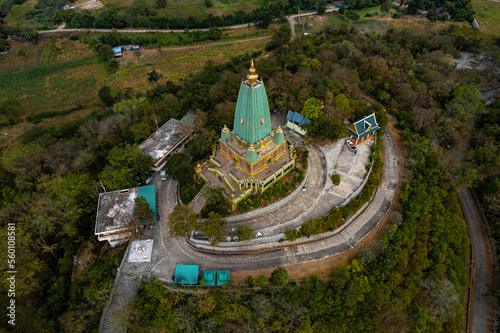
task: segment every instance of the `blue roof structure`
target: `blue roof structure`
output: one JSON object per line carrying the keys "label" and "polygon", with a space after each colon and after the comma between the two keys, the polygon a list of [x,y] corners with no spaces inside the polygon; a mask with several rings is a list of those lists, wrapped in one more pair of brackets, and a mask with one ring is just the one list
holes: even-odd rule
{"label": "blue roof structure", "polygon": [[174,284],[181,284],[194,285],[198,284],[198,279],[199,265],[176,265],[175,278]]}
{"label": "blue roof structure", "polygon": [[380,129],[376,120],[374,112],[373,114],[364,117],[349,125],[348,126],[349,134],[354,137],[360,139],[370,134],[371,134]]}
{"label": "blue roof structure", "polygon": [[214,286],[216,283],[216,272],[214,271],[204,271],[203,274],[203,279],[205,279],[205,285],[210,285]]}
{"label": "blue roof structure", "polygon": [[[137,197],[141,196],[145,198],[154,214],[153,216],[152,223],[156,223],[156,196],[155,185],[150,185],[148,186],[144,186],[138,187],[137,192]],[[146,222],[141,220],[141,224],[146,224]]]}
{"label": "blue roof structure", "polygon": [[189,126],[194,127],[195,127],[195,121],[197,117],[197,115],[192,113],[188,113],[179,121]]}
{"label": "blue roof structure", "polygon": [[122,47],[120,46],[116,46],[118,47],[113,47],[112,49],[114,53],[118,53],[122,52]]}
{"label": "blue roof structure", "polygon": [[230,272],[227,270],[223,271],[217,271],[217,285],[220,286],[224,284],[230,280]]}
{"label": "blue roof structure", "polygon": [[306,118],[301,114],[297,112],[292,111],[288,111],[287,118],[286,116],[287,121],[291,121],[296,123],[297,125],[301,126],[306,124],[309,123],[310,120]]}

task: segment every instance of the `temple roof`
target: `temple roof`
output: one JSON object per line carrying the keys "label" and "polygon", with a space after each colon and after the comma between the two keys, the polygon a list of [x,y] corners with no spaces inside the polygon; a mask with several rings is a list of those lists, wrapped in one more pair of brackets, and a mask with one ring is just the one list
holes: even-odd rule
{"label": "temple roof", "polygon": [[353,136],[357,137],[359,139],[364,137],[376,131],[380,128],[377,123],[374,112],[373,114],[364,117],[349,125],[348,124],[349,133]]}
{"label": "temple roof", "polygon": [[247,80],[243,81],[241,84],[235,112],[234,125],[234,133],[245,142],[249,144],[256,144],[267,136],[272,133],[270,114],[268,100],[264,85],[262,81],[257,80],[257,75],[252,63]]}

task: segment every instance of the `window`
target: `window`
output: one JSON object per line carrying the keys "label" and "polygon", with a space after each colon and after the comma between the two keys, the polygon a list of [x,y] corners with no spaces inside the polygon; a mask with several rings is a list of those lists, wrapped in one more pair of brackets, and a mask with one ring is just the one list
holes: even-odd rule
{"label": "window", "polygon": [[236,166],[236,162],[237,164],[236,158],[233,157],[233,162]]}
{"label": "window", "polygon": [[268,165],[270,165],[272,161],[272,158],[269,158],[268,161]]}
{"label": "window", "polygon": [[263,126],[264,124],[264,120],[262,117],[260,120],[260,125]]}
{"label": "window", "polygon": [[244,119],[245,118],[241,118],[241,121],[240,121],[243,126],[245,122]]}
{"label": "window", "polygon": [[217,173],[217,179],[221,182],[223,182],[223,178],[219,175]]}

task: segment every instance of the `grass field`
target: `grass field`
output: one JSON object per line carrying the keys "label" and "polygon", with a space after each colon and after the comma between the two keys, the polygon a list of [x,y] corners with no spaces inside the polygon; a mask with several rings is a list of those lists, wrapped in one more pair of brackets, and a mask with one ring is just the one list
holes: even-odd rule
{"label": "grass field", "polygon": [[488,0],[472,0],[473,6],[476,12],[475,18],[482,32],[493,35],[500,36],[500,2],[496,2]]}
{"label": "grass field", "polygon": [[[217,16],[232,14],[240,10],[244,12],[251,12],[252,10],[261,6],[261,2],[257,0],[212,0],[213,6],[208,9],[204,3],[204,0],[168,0],[165,8],[158,10],[159,14],[169,17],[186,17],[190,16],[197,17],[205,17],[210,13]],[[133,2],[133,0],[103,0],[106,9],[106,5],[118,8],[125,8]],[[154,9],[155,2],[154,0],[146,0]]]}
{"label": "grass field", "polygon": [[295,30],[298,38],[301,33],[314,34],[324,32],[327,27],[332,27],[335,29],[340,28],[342,25],[349,24],[349,22],[344,20],[338,13],[334,12],[330,12],[320,16],[315,15],[300,17],[300,25],[299,22],[299,18],[295,18]]}

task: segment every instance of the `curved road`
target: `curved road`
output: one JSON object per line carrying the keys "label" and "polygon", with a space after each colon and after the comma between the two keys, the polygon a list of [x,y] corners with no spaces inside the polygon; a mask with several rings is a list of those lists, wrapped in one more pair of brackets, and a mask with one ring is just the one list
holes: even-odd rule
{"label": "curved road", "polygon": [[[219,269],[223,267],[232,271],[246,271],[283,266],[320,259],[340,253],[352,248],[367,235],[380,221],[390,207],[397,186],[399,169],[397,151],[388,129],[383,137],[385,148],[385,154],[386,166],[384,170],[382,183],[375,196],[373,201],[363,213],[340,233],[316,242],[257,253],[241,255],[235,254],[222,255],[197,251],[188,244],[185,239],[174,238],[170,237],[165,217],[172,211],[177,201],[176,190],[176,185],[174,181],[168,181],[159,185],[159,211],[162,218],[160,225],[160,235],[158,240],[161,246],[153,256],[163,258],[170,257],[164,260],[187,264],[199,264],[201,269]],[[150,276],[160,277],[171,282],[171,277],[165,273],[161,265],[157,265],[158,270],[153,267],[149,272]],[[317,195],[318,202],[322,204],[321,211],[324,207],[331,208],[327,201],[322,199],[322,195]],[[324,163],[317,155],[315,160],[311,160],[310,165]],[[315,206],[307,203],[309,199],[305,199],[303,204],[309,207]],[[279,210],[285,210],[281,217],[286,218],[286,207]],[[298,205],[293,201],[289,204],[292,208]],[[319,214],[314,210],[313,215]]]}
{"label": "curved road", "polygon": [[473,306],[470,315],[472,314],[472,322],[471,333],[488,332],[488,324],[493,320],[488,300],[488,271],[489,267],[488,260],[488,248],[489,244],[485,240],[483,229],[484,225],[473,198],[469,189],[462,188],[459,193],[459,199],[462,210],[469,229],[473,251],[472,265],[476,269],[472,269],[471,286],[473,293]]}

